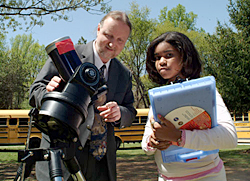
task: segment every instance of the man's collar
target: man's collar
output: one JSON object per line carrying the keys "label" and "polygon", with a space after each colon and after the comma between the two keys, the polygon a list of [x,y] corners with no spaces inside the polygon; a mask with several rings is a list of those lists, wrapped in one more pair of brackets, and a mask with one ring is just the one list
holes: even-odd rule
{"label": "man's collar", "polygon": [[[103,63],[96,50],[95,45],[96,41],[93,41],[93,49],[94,53],[95,65],[98,69],[100,69],[104,63]],[[105,64],[108,71],[108,69],[110,64],[110,60],[106,63]]]}

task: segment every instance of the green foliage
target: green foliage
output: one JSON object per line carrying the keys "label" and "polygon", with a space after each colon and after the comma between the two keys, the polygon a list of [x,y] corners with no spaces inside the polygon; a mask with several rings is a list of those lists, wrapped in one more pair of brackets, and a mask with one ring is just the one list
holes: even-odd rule
{"label": "green foliage", "polygon": [[84,37],[80,36],[82,37],[78,40],[78,44],[86,44],[87,42],[87,41]]}
{"label": "green foliage", "polygon": [[146,90],[148,90],[158,86],[159,85],[155,83],[150,80],[148,74],[146,74],[140,77],[143,84]]}
{"label": "green foliage", "polygon": [[235,0],[237,1],[230,0],[230,4],[228,5],[228,9],[230,17],[230,21],[237,28],[238,32],[234,32],[228,25],[221,25],[219,21],[215,35],[207,35],[203,29],[197,30],[195,27],[196,16],[191,13],[186,13],[184,7],[180,5],[167,12],[167,7],[162,8],[159,18],[160,23],[156,28],[151,37],[151,40],[163,33],[167,31],[178,31],[188,36],[196,47],[200,55],[204,68],[202,76],[210,75],[214,75],[217,83],[217,87],[230,111],[245,112],[250,109],[250,80],[249,82],[250,58],[250,11],[249,9],[250,1],[246,0]]}
{"label": "green foliage", "polygon": [[134,3],[131,4],[131,9],[128,15],[133,26],[131,34],[126,44],[126,45],[119,58],[127,65],[128,65],[132,72],[136,73],[139,76],[143,74],[144,67],[145,63],[146,49],[149,43],[149,37],[154,29],[155,24],[154,20],[150,19],[149,20],[149,16],[150,10],[146,7],[139,9],[139,5]]}
{"label": "green foliage", "polygon": [[245,112],[249,110],[250,106],[250,87],[249,74],[250,66],[249,57],[249,49],[246,45],[246,41],[240,37],[237,33],[235,33],[229,28],[219,26],[217,29],[217,35],[211,36],[209,40],[213,46],[210,47],[212,52],[208,61],[209,63],[210,72],[215,76],[217,81],[217,85],[223,97],[226,104],[231,111],[237,110],[239,112]]}
{"label": "green foliage", "polygon": [[158,17],[159,22],[162,23],[166,21],[167,19],[167,15],[168,9],[166,5],[164,8],[160,10],[160,15]]}
{"label": "green foliage", "polygon": [[160,23],[162,23],[166,21],[173,23],[174,27],[178,27],[190,30],[194,30],[196,29],[195,27],[197,16],[197,15],[192,12],[186,13],[186,8],[180,4],[178,4],[177,7],[176,7],[172,9],[167,12],[167,6],[162,9],[159,18]]}
{"label": "green foliage", "polygon": [[22,25],[19,20],[21,19],[25,21],[24,22],[26,29],[30,29],[32,27],[36,25],[42,26],[45,23],[41,20],[43,16],[50,15],[51,19],[55,21],[62,19],[64,20],[68,20],[68,15],[67,17],[66,12],[71,11],[75,11],[80,8],[85,10],[91,13],[104,13],[109,12],[111,8],[105,0],[94,0],[90,1],[86,0],[68,0],[48,1],[30,0],[26,1],[14,0],[7,0],[1,1],[0,8],[0,27],[2,31],[9,27],[15,31],[17,28],[22,29]]}
{"label": "green foliage", "polygon": [[167,7],[165,7],[161,10],[161,14],[159,17],[159,22],[153,19],[149,19],[149,14],[150,10],[146,7],[139,9],[139,7],[136,3],[132,3],[130,13],[128,14],[130,19],[133,26],[133,30],[131,35],[127,42],[125,47],[121,54],[119,55],[119,59],[123,61],[129,68],[132,71],[133,77],[135,101],[136,102],[135,107],[149,107],[149,101],[147,91],[151,88],[158,86],[149,80],[147,75],[145,75],[146,55],[147,48],[149,44],[154,38],[167,31],[178,31],[183,33],[190,37],[197,47],[201,52],[205,52],[206,45],[205,39],[205,35],[204,31],[196,31],[195,24],[196,19],[197,15],[196,15],[191,12],[187,14],[184,6],[180,5],[167,12]]}
{"label": "green foliage", "polygon": [[235,26],[238,30],[243,32],[243,34],[247,35],[249,38],[250,32],[249,33],[250,27],[250,11],[249,9],[250,5],[250,1],[248,0],[235,0],[237,1],[230,0],[230,4],[228,6],[228,10],[230,17],[230,22],[235,25]]}
{"label": "green foliage", "polygon": [[218,88],[226,104],[230,111],[243,112],[247,112],[250,108],[250,82],[249,78],[250,70],[250,61],[249,63],[250,55],[250,40],[249,36],[250,28],[249,24],[250,14],[250,9],[245,6],[249,5],[249,1],[241,0],[237,0],[235,4],[231,0],[229,7],[228,5],[229,14],[231,18],[230,20],[235,26],[238,30],[238,32],[234,32],[228,25],[221,25],[218,21],[218,25],[215,35],[209,35],[208,40],[210,44],[208,48],[206,59],[207,60],[206,73],[214,75],[216,78]]}
{"label": "green foliage", "polygon": [[44,63],[47,58],[47,55],[44,49],[44,46],[41,46],[36,42],[32,39],[32,35],[27,35],[18,35],[10,40],[11,48],[7,49],[3,51],[3,55],[0,59],[1,63],[0,70],[1,74],[0,75],[1,82],[0,89],[0,109],[11,109],[28,108],[28,104],[22,105],[23,101],[27,101],[28,97],[28,91],[31,84],[33,82]]}
{"label": "green foliage", "polygon": [[146,91],[142,83],[140,78],[145,72],[145,66],[146,50],[149,43],[149,38],[151,34],[154,29],[156,22],[155,20],[149,18],[149,14],[150,10],[146,7],[139,9],[139,5],[133,2],[131,5],[130,11],[128,15],[133,26],[131,34],[128,40],[124,49],[121,53],[118,58],[127,65],[131,71],[133,76],[134,86],[135,91],[134,91],[136,102],[135,108],[140,106],[140,103],[142,107],[149,107],[149,101],[146,95]]}

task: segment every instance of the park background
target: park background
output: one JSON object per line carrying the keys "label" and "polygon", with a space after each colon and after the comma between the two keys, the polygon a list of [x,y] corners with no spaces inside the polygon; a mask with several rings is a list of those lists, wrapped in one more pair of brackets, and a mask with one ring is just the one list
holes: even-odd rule
{"label": "park background", "polygon": [[133,1],[123,1],[119,0],[105,1],[82,1],[77,5],[77,1],[54,1],[54,5],[48,2],[34,1],[33,6],[31,1],[24,2],[15,1],[2,1],[1,12],[0,16],[2,23],[0,24],[1,28],[0,47],[0,109],[29,109],[28,100],[28,92],[31,84],[44,64],[48,56],[44,47],[54,40],[63,36],[70,36],[74,43],[85,43],[94,39],[98,23],[105,13],[111,10],[121,10],[127,12],[133,25],[133,31],[124,49],[118,58],[130,69],[133,75],[133,89],[135,97],[135,102],[134,106],[137,108],[148,108],[150,104],[147,92],[148,89],[158,86],[150,81],[145,70],[145,60],[147,47],[152,39],[164,32],[169,31],[179,31],[187,35],[194,43],[200,54],[204,69],[201,76],[213,75],[216,79],[217,87],[230,111],[237,113],[248,112],[250,103],[250,96],[249,69],[250,71],[249,52],[250,12],[249,8],[250,2],[247,0],[238,0],[206,1],[192,0],[188,1],[184,0],[172,1],[167,0],[145,1],[141,0]]}
{"label": "park background", "polygon": [[[135,108],[147,108],[150,103],[147,94],[147,90],[156,86],[149,81],[145,69],[145,63],[146,49],[152,39],[165,31],[179,31],[185,34],[193,41],[201,56],[204,67],[202,76],[213,75],[216,79],[217,87],[230,111],[239,114],[249,111],[250,103],[250,88],[249,77],[250,63],[249,59],[250,5],[250,0],[188,0],[177,0],[173,1],[167,0],[137,0],[83,1],[77,5],[78,0],[62,0],[54,1],[54,4],[40,4],[41,2],[48,3],[50,1],[1,1],[0,14],[0,41],[0,109],[30,109],[28,102],[28,94],[29,88],[48,57],[44,47],[52,41],[63,36],[70,36],[74,43],[85,43],[95,39],[97,25],[106,12],[112,10],[121,10],[127,12],[133,25],[133,31],[119,59],[133,72],[133,89],[136,101]],[[153,180],[157,177],[155,164],[152,157],[145,156],[141,150],[118,150],[118,180]],[[221,155],[226,167],[228,175],[233,175],[230,180],[249,180],[249,146],[239,146],[233,150],[221,150]],[[18,166],[16,153],[6,155],[1,153],[1,170],[0,177],[3,181],[10,168],[14,174]],[[54,12],[52,8],[58,9]],[[66,8],[64,11],[59,9]]]}

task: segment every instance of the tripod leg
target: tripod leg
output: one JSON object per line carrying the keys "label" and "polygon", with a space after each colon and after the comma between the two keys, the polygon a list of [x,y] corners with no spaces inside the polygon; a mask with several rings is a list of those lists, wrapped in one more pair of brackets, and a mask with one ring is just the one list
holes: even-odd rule
{"label": "tripod leg", "polygon": [[35,164],[30,164],[24,163],[22,162],[19,167],[17,171],[17,174],[14,180],[15,181],[21,181],[25,180],[25,178],[29,177],[30,174],[34,165]]}
{"label": "tripod leg", "polygon": [[76,158],[74,156],[73,158],[69,160],[65,160],[64,162],[66,166],[71,174],[71,177],[74,179],[72,180],[79,181],[86,181],[86,180],[83,175],[81,171],[80,166]]}
{"label": "tripod leg", "polygon": [[63,176],[61,164],[61,150],[50,150],[50,156],[51,158],[49,162],[50,174],[50,176],[51,180],[56,181],[63,181]]}
{"label": "tripod leg", "polygon": [[14,181],[19,181],[21,179],[22,173],[23,163],[21,163],[17,171],[17,174],[15,178],[14,177]]}

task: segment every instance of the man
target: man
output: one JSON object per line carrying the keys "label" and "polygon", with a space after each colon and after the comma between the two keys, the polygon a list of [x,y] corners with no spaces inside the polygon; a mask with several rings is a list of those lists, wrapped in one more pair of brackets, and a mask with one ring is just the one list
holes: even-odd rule
{"label": "man", "polygon": [[[82,172],[87,181],[98,180],[103,181],[108,180],[112,181],[116,180],[116,147],[114,133],[114,125],[123,128],[131,125],[136,115],[136,111],[133,107],[134,98],[132,91],[132,77],[130,71],[115,58],[123,49],[131,31],[131,24],[126,14],[119,11],[112,11],[105,16],[98,25],[97,33],[97,37],[94,41],[84,45],[77,45],[75,48],[82,62],[91,60],[93,64],[95,64],[98,69],[104,64],[106,65],[106,71],[105,75],[108,88],[106,104],[98,107],[101,116],[107,124],[107,151],[103,158],[98,162],[89,151],[89,140],[91,131],[86,128],[86,124],[90,123],[91,126],[95,119],[87,117],[84,123],[80,127],[80,133],[76,156],[81,167]],[[52,91],[59,87],[59,84],[62,84],[62,79],[59,77],[58,72],[53,64],[51,59],[49,59],[30,88],[30,105],[34,107],[40,107],[42,98],[45,93]],[[48,162],[36,162],[36,174],[38,180],[49,180]],[[42,139],[41,146],[47,148],[50,146],[48,136],[44,135],[44,139]],[[66,170],[64,173],[64,180],[68,180],[69,174]]]}

